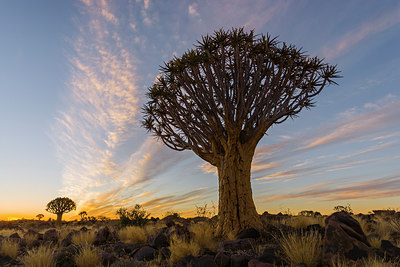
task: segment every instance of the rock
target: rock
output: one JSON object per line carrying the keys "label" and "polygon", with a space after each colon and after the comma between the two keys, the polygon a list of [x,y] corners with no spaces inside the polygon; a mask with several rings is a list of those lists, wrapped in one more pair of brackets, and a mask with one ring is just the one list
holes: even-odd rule
{"label": "rock", "polygon": [[251,240],[253,239],[245,238],[247,239],[240,239],[228,241],[224,241],[219,243],[218,246],[219,250],[225,251],[228,250],[232,251],[243,250],[248,250],[252,248]]}
{"label": "rock", "polygon": [[276,256],[275,256],[277,249],[278,248],[272,247],[268,248],[265,248],[261,255],[256,258],[258,260],[265,263],[269,263],[273,264],[276,260]]}
{"label": "rock", "polygon": [[205,267],[203,266],[212,267],[218,267],[218,266],[214,261],[214,257],[210,255],[203,255],[203,256],[196,258],[192,259],[190,263],[190,266],[193,267]]}
{"label": "rock", "polygon": [[84,232],[88,231],[88,227],[87,229],[84,225],[80,230],[80,231],[84,231]]}
{"label": "rock", "polygon": [[167,236],[164,232],[165,231],[161,231],[159,232],[153,236],[149,238],[149,245],[153,247],[158,249],[162,247],[166,247],[169,246],[169,240]]}
{"label": "rock", "polygon": [[308,225],[305,229],[306,232],[314,231],[315,232],[323,233],[324,228],[322,227],[318,224],[311,224],[313,225]]}
{"label": "rock", "polygon": [[101,251],[101,255],[103,266],[109,266],[114,263],[117,259],[113,254],[103,251],[102,253]]}
{"label": "rock", "polygon": [[175,267],[186,267],[190,266],[191,261],[195,258],[194,256],[190,255],[187,256],[179,260],[175,265]]}
{"label": "rock", "polygon": [[214,260],[215,263],[220,267],[229,267],[230,265],[230,258],[226,253],[222,252],[218,252],[215,257]]}
{"label": "rock", "polygon": [[232,255],[231,258],[231,267],[247,267],[249,262],[251,258],[249,256],[245,255]]}
{"label": "rock", "polygon": [[160,250],[160,252],[162,259],[166,259],[170,258],[171,253],[168,247],[162,247]]}
{"label": "rock", "polygon": [[10,235],[9,238],[11,239],[12,238],[21,239],[21,238],[18,233],[14,233]]}
{"label": "rock", "polygon": [[368,256],[372,251],[370,245],[357,220],[353,219],[347,212],[336,212],[329,216],[325,221],[326,225],[325,230],[325,236],[323,240],[323,261],[328,264],[339,255],[343,255],[346,259],[355,260],[360,259]]}
{"label": "rock", "polygon": [[145,261],[154,259],[156,255],[157,252],[158,251],[153,248],[149,246],[145,246],[141,248],[134,254],[134,258],[139,261]]}
{"label": "rock", "polygon": [[134,243],[130,243],[126,244],[119,242],[118,242],[113,245],[113,249],[115,253],[118,257],[122,257],[122,256],[131,254],[139,249],[139,245]]}
{"label": "rock", "polygon": [[396,258],[399,259],[400,259],[400,248],[397,247],[393,245],[390,241],[386,240],[382,240],[381,243],[381,248],[388,258],[395,260]]}
{"label": "rock", "polygon": [[256,259],[251,259],[248,263],[248,267],[274,267],[274,265],[270,263],[263,262]]}
{"label": "rock", "polygon": [[261,236],[259,231],[254,228],[249,228],[244,230],[243,230],[239,233],[237,237],[238,239],[251,238],[256,239],[260,237]]}
{"label": "rock", "polygon": [[78,231],[73,231],[69,233],[61,242],[61,246],[63,247],[67,247],[72,244],[72,240],[73,234],[74,236],[77,232],[78,234]]}
{"label": "rock", "polygon": [[8,256],[1,257],[0,255],[0,266],[23,266],[22,263],[17,260],[14,259]]}
{"label": "rock", "polygon": [[58,240],[58,234],[56,230],[57,229],[51,229],[47,231],[46,231],[43,236],[43,240],[46,241],[51,242],[55,242],[55,244]]}
{"label": "rock", "polygon": [[70,246],[63,248],[54,254],[54,256],[55,266],[60,267],[76,267],[75,261],[74,260],[74,256],[75,256],[77,252],[77,248],[75,246],[71,245]]}
{"label": "rock", "polygon": [[112,240],[112,235],[108,227],[107,226],[99,230],[96,234],[93,244],[97,246],[100,245],[102,245]]}

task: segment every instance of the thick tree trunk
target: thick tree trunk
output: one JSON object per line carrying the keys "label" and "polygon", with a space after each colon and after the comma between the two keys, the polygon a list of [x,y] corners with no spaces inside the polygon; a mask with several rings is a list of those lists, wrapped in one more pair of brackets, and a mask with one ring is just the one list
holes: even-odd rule
{"label": "thick tree trunk", "polygon": [[252,227],[259,229],[262,227],[261,221],[255,207],[252,195],[252,191],[250,178],[251,170],[251,164],[254,153],[254,151],[246,151],[242,149],[240,145],[235,144],[231,146],[230,150],[225,152],[225,156],[220,161],[219,165],[217,166],[219,179],[219,207],[218,218],[219,216],[217,231],[218,235],[225,236],[231,233],[237,234],[240,231]]}
{"label": "thick tree trunk", "polygon": [[57,226],[61,226],[62,222],[62,215],[64,214],[60,213],[57,213],[57,219],[56,224]]}

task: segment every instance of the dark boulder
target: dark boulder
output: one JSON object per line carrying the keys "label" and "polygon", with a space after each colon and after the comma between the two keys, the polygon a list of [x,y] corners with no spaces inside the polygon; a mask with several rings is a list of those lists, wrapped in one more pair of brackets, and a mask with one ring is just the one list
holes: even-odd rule
{"label": "dark boulder", "polygon": [[47,231],[46,231],[43,236],[43,240],[46,242],[52,242],[56,243],[58,240],[58,234],[56,229],[51,229]]}
{"label": "dark boulder", "polygon": [[250,228],[240,231],[237,237],[239,239],[249,238],[256,239],[260,237],[261,236],[259,231],[254,228]]}
{"label": "dark boulder", "polygon": [[263,262],[256,259],[251,259],[248,263],[248,267],[273,267],[276,266],[270,263]]}
{"label": "dark boulder", "polygon": [[390,241],[386,240],[382,240],[381,243],[381,250],[385,253],[387,257],[393,260],[400,259],[400,248],[397,247],[393,245]]}
{"label": "dark boulder", "polygon": [[153,236],[149,238],[149,245],[153,247],[158,249],[162,247],[166,247],[169,246],[169,239],[163,230],[161,231],[160,231]]}
{"label": "dark boulder", "polygon": [[335,212],[325,220],[326,225],[325,230],[325,236],[323,240],[323,261],[328,264],[334,259],[341,255],[350,260],[356,260],[367,257],[372,253],[372,249],[358,222],[346,212]]}
{"label": "dark boulder", "polygon": [[21,238],[18,233],[14,233],[9,236],[10,240],[12,238],[18,239],[22,239]]}
{"label": "dark boulder", "polygon": [[218,249],[224,251],[231,251],[244,250],[248,250],[252,248],[252,245],[251,240],[253,239],[247,238],[243,239],[241,239],[226,241],[220,242],[218,245]]}
{"label": "dark boulder", "polygon": [[218,266],[214,261],[214,257],[210,255],[204,255],[199,257],[198,257],[191,260],[190,265],[192,267],[205,267],[203,266],[212,267],[218,267]]}
{"label": "dark boulder", "polygon": [[102,245],[110,241],[112,241],[112,235],[108,227],[107,226],[99,230],[96,234],[93,244],[97,246],[100,245]]}
{"label": "dark boulder", "polygon": [[191,261],[194,259],[195,259],[195,257],[191,255],[189,255],[179,260],[174,266],[177,267],[186,267],[190,266]]}
{"label": "dark boulder", "polygon": [[108,252],[103,251],[102,253],[101,251],[101,255],[103,266],[109,266],[114,263],[117,259],[114,255]]}
{"label": "dark boulder", "polygon": [[149,246],[145,246],[141,248],[134,254],[134,259],[138,260],[139,261],[146,261],[154,259],[157,253],[157,250]]}
{"label": "dark boulder", "polygon": [[279,248],[273,247],[269,247],[264,249],[261,255],[256,258],[258,260],[265,263],[271,263],[271,264],[278,260],[276,256],[275,256],[278,249]]}
{"label": "dark boulder", "polygon": [[78,252],[78,248],[72,245],[69,246],[64,248],[63,248],[58,251],[54,254],[54,258],[55,266],[60,267],[76,267],[75,260],[74,262],[74,257]]}
{"label": "dark boulder", "polygon": [[244,255],[240,255],[240,254],[238,255],[231,255],[231,267],[247,267],[250,260],[251,260],[250,256]]}
{"label": "dark boulder", "polygon": [[214,262],[218,265],[216,266],[223,267],[229,267],[230,265],[230,256],[223,252],[218,252],[215,257],[214,260]]}
{"label": "dark boulder", "polygon": [[113,250],[118,257],[122,257],[122,256],[131,254],[139,249],[139,245],[135,243],[129,243],[127,244],[119,242],[116,242],[113,246]]}

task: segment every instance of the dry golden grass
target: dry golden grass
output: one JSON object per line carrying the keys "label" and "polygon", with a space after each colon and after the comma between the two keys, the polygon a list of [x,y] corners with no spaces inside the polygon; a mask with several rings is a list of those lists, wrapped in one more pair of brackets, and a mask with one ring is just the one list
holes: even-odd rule
{"label": "dry golden grass", "polygon": [[23,236],[23,232],[21,230],[7,229],[1,229],[0,231],[0,235],[7,238],[11,235],[15,233],[19,233],[17,234],[21,237]]}
{"label": "dry golden grass", "polygon": [[98,250],[89,246],[85,246],[80,249],[79,253],[75,256],[74,255],[74,260],[77,266],[80,267],[97,267],[102,266],[102,263]]}
{"label": "dry golden grass", "polygon": [[359,222],[360,226],[363,231],[365,235],[368,235],[372,233],[372,228],[370,224],[365,220],[357,216],[353,215],[352,216],[353,218]]}
{"label": "dry golden grass", "polygon": [[176,262],[180,259],[190,255],[197,256],[198,256],[201,248],[200,247],[197,243],[192,240],[191,241],[187,241],[178,237],[177,235],[172,235],[170,241],[170,248],[169,248],[171,253],[170,260],[171,264],[175,263]]}
{"label": "dry golden grass", "polygon": [[203,222],[199,222],[201,223],[194,224],[189,227],[189,230],[194,234],[193,238],[193,242],[197,243],[197,245],[201,248],[206,248],[212,250],[213,252],[216,248],[217,243],[214,237],[214,229],[209,223]]}
{"label": "dry golden grass", "polygon": [[89,245],[93,244],[95,237],[95,232],[93,231],[81,231],[73,235],[71,240],[73,244],[78,245]]}
{"label": "dry golden grass", "polygon": [[121,229],[118,233],[118,235],[121,240],[122,241],[126,243],[130,243],[130,242],[142,244],[146,242],[147,240],[146,232],[145,231],[142,227],[134,226],[128,226],[126,227]]}
{"label": "dry golden grass", "polygon": [[24,266],[31,267],[49,267],[54,266],[53,257],[54,250],[49,247],[43,246],[38,247],[40,248],[35,248],[27,252],[27,256],[26,254],[22,259]]}
{"label": "dry golden grass", "polygon": [[371,247],[378,249],[380,249],[381,245],[381,240],[383,240],[379,237],[371,236],[372,237],[368,237],[368,242],[370,243]]}
{"label": "dry golden grass", "polygon": [[399,262],[391,262],[393,261],[386,262],[382,259],[375,257],[369,257],[365,259],[362,259],[360,262],[361,266],[376,267],[389,267],[398,266]]}
{"label": "dry golden grass", "polygon": [[317,224],[318,224],[323,227],[325,226],[325,218],[323,217],[302,216],[301,216],[292,216],[294,217],[290,217],[283,221],[283,223],[296,229],[305,228],[310,225]]}
{"label": "dry golden grass", "polygon": [[38,237],[37,234],[26,234],[28,235],[24,236],[24,238],[28,247],[30,247],[33,243],[33,242],[37,240]]}
{"label": "dry golden grass", "polygon": [[390,235],[393,230],[392,226],[389,221],[384,218],[380,217],[378,217],[375,219],[377,222],[377,224],[375,224],[373,232],[378,234],[380,236],[381,240],[388,240],[390,239]]}
{"label": "dry golden grass", "polygon": [[321,257],[322,249],[321,250],[322,242],[322,236],[317,232],[311,231],[305,233],[303,232],[299,234],[294,232],[290,233],[282,233],[282,236],[279,241],[282,249],[288,260],[291,264],[296,265],[300,263],[304,263],[308,266],[317,266],[318,263]]}
{"label": "dry golden grass", "polygon": [[2,256],[8,256],[14,259],[17,257],[19,248],[19,244],[16,242],[7,239],[3,239],[1,243],[0,254]]}

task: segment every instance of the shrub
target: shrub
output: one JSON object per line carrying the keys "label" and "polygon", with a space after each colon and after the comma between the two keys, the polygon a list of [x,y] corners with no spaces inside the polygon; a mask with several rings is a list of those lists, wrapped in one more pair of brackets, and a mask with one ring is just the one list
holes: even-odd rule
{"label": "shrub", "polygon": [[306,232],[302,231],[300,234],[295,232],[287,233],[288,234],[283,233],[280,240],[280,244],[284,253],[287,257],[289,262],[294,265],[302,263],[306,264],[308,266],[317,266],[319,260],[321,255],[322,238],[320,234],[314,231]]}
{"label": "shrub", "polygon": [[347,206],[336,206],[333,208],[335,212],[345,212],[351,214],[352,214],[352,209],[349,203],[348,202]]}
{"label": "shrub", "polygon": [[0,255],[3,256],[8,256],[14,259],[17,257],[19,248],[19,244],[16,242],[6,239],[1,242]]}
{"label": "shrub", "polygon": [[74,256],[74,260],[77,266],[80,267],[95,267],[102,266],[102,263],[98,250],[89,246],[85,246],[80,249],[80,250],[78,254]]}
{"label": "shrub", "polygon": [[204,206],[199,206],[195,205],[196,209],[196,215],[199,217],[213,217],[216,213],[216,209],[215,205],[210,206],[212,207],[207,207],[207,204],[204,204]]}
{"label": "shrub", "polygon": [[144,243],[147,241],[147,237],[144,229],[140,227],[136,226],[128,226],[124,228],[123,227],[120,231],[119,229],[118,235],[121,240],[126,243],[130,243],[131,242],[143,244]]}
{"label": "shrub", "polygon": [[31,267],[50,267],[54,266],[53,259],[53,255],[54,251],[50,247],[42,246],[38,247],[40,248],[35,248],[27,252],[27,256],[26,254],[22,259],[24,266]]}
{"label": "shrub", "polygon": [[136,204],[133,210],[129,212],[126,208],[120,208],[116,213],[120,218],[121,224],[124,226],[131,225],[138,226],[142,226],[146,224],[149,220],[148,217],[151,215],[144,210],[143,210],[142,206],[138,204]]}
{"label": "shrub", "polygon": [[93,244],[95,237],[95,232],[91,231],[80,231],[80,232],[73,235],[71,240],[73,244],[78,245],[89,245]]}
{"label": "shrub", "polygon": [[28,234],[24,236],[24,238],[28,247],[30,247],[33,243],[36,239],[37,241],[38,235],[33,233],[32,234]]}
{"label": "shrub", "polygon": [[175,234],[171,236],[170,243],[170,247],[169,247],[171,254],[170,259],[171,263],[174,263],[183,258],[190,255],[197,256],[198,256],[201,248],[200,248],[198,244],[192,241],[187,241],[184,239],[180,238],[176,235]]}
{"label": "shrub", "polygon": [[189,230],[194,234],[193,238],[193,242],[194,242],[201,248],[206,248],[211,250],[215,250],[216,248],[216,241],[214,238],[214,231],[210,224],[202,222],[200,223],[194,224],[189,227]]}

